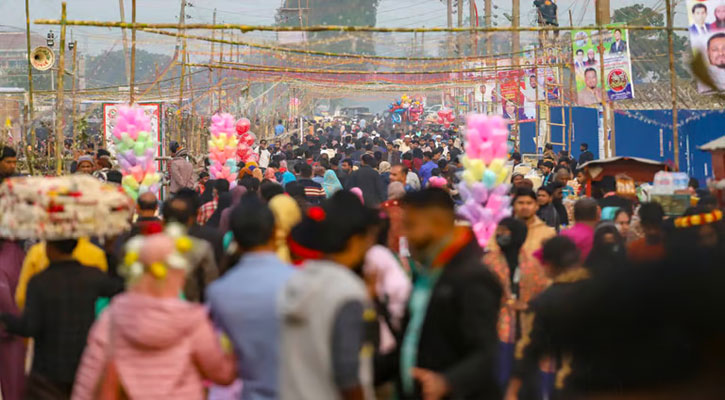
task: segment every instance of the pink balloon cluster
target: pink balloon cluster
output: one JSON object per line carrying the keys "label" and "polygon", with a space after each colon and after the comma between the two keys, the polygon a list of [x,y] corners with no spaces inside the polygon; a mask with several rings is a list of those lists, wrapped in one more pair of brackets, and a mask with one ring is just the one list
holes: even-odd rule
{"label": "pink balloon cluster", "polygon": [[155,158],[157,144],[151,132],[151,121],[142,108],[134,106],[122,105],[118,109],[115,125],[112,132],[115,151],[123,175],[122,186],[126,193],[135,199],[141,194],[149,191],[157,193],[159,189],[160,176],[157,171],[157,166]]}
{"label": "pink balloon cluster", "polygon": [[212,123],[210,127],[211,137],[209,141],[210,174],[212,179],[227,179],[230,183],[236,180],[238,169],[237,163],[238,161],[236,153],[238,144],[239,143],[235,134],[236,126],[234,117],[230,114],[226,113],[216,114],[212,117]]}
{"label": "pink balloon cluster", "polygon": [[237,121],[236,128],[238,141],[237,154],[239,160],[245,163],[252,161],[257,162],[259,155],[253,151],[252,147],[257,137],[251,132],[249,132],[251,124],[247,118],[242,118]]}
{"label": "pink balloon cluster", "polygon": [[495,232],[496,226],[500,220],[511,215],[510,199],[508,195],[509,185],[499,178],[491,181],[486,174],[472,169],[494,165],[499,167],[504,163],[508,153],[507,141],[508,133],[507,126],[504,120],[499,116],[490,117],[485,115],[476,114],[468,117],[466,128],[466,172],[468,179],[462,179],[458,186],[461,197],[464,202],[458,209],[459,215],[469,220],[478,242],[481,247],[485,247]]}
{"label": "pink balloon cluster", "polygon": [[488,165],[495,159],[506,159],[508,155],[508,145],[507,141],[509,133],[506,121],[500,116],[489,116],[481,114],[474,114],[467,117],[466,132],[466,153],[469,159],[479,159],[483,160],[484,164]]}

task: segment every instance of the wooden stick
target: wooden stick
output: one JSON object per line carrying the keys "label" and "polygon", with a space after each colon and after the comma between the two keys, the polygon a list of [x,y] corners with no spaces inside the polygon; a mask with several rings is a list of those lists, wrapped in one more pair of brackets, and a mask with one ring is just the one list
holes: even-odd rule
{"label": "wooden stick", "polygon": [[134,99],[135,85],[135,73],[136,67],[135,63],[136,55],[136,30],[135,26],[136,18],[136,0],[132,0],[132,19],[133,25],[131,35],[132,40],[131,47],[131,55],[130,76],[129,81],[130,91],[130,95],[129,104],[134,104],[135,98]]}
{"label": "wooden stick", "polygon": [[[582,27],[559,27],[547,26],[525,27],[454,27],[406,28],[402,27],[394,28],[363,26],[346,26],[330,25],[301,27],[297,26],[279,26],[257,25],[225,24],[186,24],[185,29],[220,30],[238,30],[244,33],[253,31],[286,32],[304,31],[309,32],[380,32],[403,33],[426,32],[455,32],[468,33],[472,31],[485,32],[505,32],[518,31],[527,32],[550,31],[568,31],[580,29]],[[131,23],[105,21],[69,20],[64,23],[70,26],[88,26],[126,28],[131,28],[135,25]],[[604,24],[602,28],[613,29],[621,29],[651,31],[665,31],[670,28],[660,26],[638,25],[622,25]],[[178,29],[178,23],[136,23],[135,28],[140,29]],[[62,21],[51,19],[36,19],[34,23],[40,25],[60,25]],[[673,27],[672,30],[679,31],[687,31],[688,27]]]}
{"label": "wooden stick", "polygon": [[669,51],[669,64],[670,80],[673,121],[674,162],[675,171],[679,171],[679,145],[677,101],[676,94],[676,72],[674,62],[674,49],[673,36],[674,34],[672,29],[673,21],[671,0],[666,0],[667,23],[666,25],[668,29],[667,31]]}
{"label": "wooden stick", "polygon": [[62,175],[63,169],[63,133],[64,123],[63,119],[64,113],[64,93],[63,89],[65,66],[66,27],[66,2],[62,2],[60,37],[60,47],[57,73],[56,100],[56,119],[55,132],[56,142],[55,146],[56,166],[56,173],[58,176]]}

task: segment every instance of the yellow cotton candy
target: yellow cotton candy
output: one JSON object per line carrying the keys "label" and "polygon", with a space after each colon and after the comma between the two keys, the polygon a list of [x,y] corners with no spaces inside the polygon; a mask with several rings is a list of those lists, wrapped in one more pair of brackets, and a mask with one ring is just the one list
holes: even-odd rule
{"label": "yellow cotton candy", "polygon": [[472,171],[468,170],[466,170],[462,173],[462,177],[465,182],[470,185],[471,185],[478,181],[473,175]]}
{"label": "yellow cotton candy", "polygon": [[492,160],[488,167],[488,169],[492,170],[494,173],[498,175],[504,167],[505,163],[503,159],[498,158],[493,160]]}
{"label": "yellow cotton candy", "polygon": [[503,169],[498,173],[497,178],[496,182],[498,184],[496,185],[503,183],[507,180],[509,173],[510,172],[505,169]]}
{"label": "yellow cotton candy", "polygon": [[469,169],[470,167],[470,161],[466,155],[462,156],[460,160],[461,160],[462,166],[463,164],[464,169]]}
{"label": "yellow cotton candy", "polygon": [[483,176],[485,169],[486,169],[484,164],[482,160],[478,159],[475,159],[470,161],[470,167],[469,169],[473,175],[474,179],[477,181],[481,180]]}

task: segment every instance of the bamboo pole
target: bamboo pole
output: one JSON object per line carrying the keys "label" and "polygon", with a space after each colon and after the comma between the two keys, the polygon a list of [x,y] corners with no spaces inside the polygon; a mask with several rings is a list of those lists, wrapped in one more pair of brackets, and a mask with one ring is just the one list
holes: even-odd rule
{"label": "bamboo pole", "polygon": [[135,101],[135,85],[136,55],[136,30],[135,26],[136,18],[136,0],[132,0],[132,21],[133,25],[131,35],[131,55],[130,76],[129,81],[130,93],[130,97],[129,104],[133,105]]}
{"label": "bamboo pole", "polygon": [[678,121],[678,117],[676,91],[676,73],[674,61],[673,25],[672,5],[670,0],[666,0],[667,24],[667,31],[669,51],[669,64],[670,80],[673,121],[674,162],[674,167],[676,171],[680,171],[679,158],[679,144]]}
{"label": "bamboo pole", "polygon": [[[218,94],[218,111],[221,112],[222,108],[222,88],[220,84]],[[219,46],[220,47],[219,52],[219,63],[222,63],[223,59],[223,53],[224,55],[222,43],[221,45],[221,42]],[[217,78],[220,82],[221,81],[222,75],[222,70],[218,68],[217,74]],[[220,36],[223,41],[224,38],[224,30],[220,31]]]}
{"label": "bamboo pole", "polygon": [[[577,97],[574,84],[576,80],[576,72],[574,66],[574,60],[572,56],[572,64],[569,65],[570,73],[569,96],[570,96],[569,107],[569,149],[570,156],[573,157],[572,139],[573,137],[573,105]],[[570,25],[573,25],[573,20],[571,8],[568,13]],[[563,98],[563,84],[562,86],[562,100]],[[562,74],[562,80],[563,78],[563,72]]]}
{"label": "bamboo pole", "polygon": [[[448,60],[456,62],[462,60],[476,60],[488,57],[476,56],[444,57],[416,57],[408,56],[398,57],[392,56],[370,55],[346,53],[340,53],[317,51],[274,46],[250,42],[219,39],[196,35],[183,34],[155,29],[142,29],[145,32],[174,37],[185,37],[189,39],[199,40],[214,43],[219,43],[263,49],[278,52],[325,56],[326,57],[353,58],[368,60],[369,59],[412,61],[443,61]],[[509,56],[515,54],[511,52],[506,52],[489,55],[489,57],[498,56]]]}
{"label": "bamboo pole", "polygon": [[[485,27],[492,27],[492,0],[484,0],[485,16]],[[486,34],[486,55],[492,54],[493,50],[493,44],[492,39],[490,34]]]}
{"label": "bamboo pole", "polygon": [[[125,71],[125,78],[127,83],[129,83],[130,71],[130,65],[128,55],[128,46],[126,33],[125,26],[122,30],[122,39],[124,55]],[[121,22],[125,24],[125,15],[124,0],[119,0],[119,7]]]}
{"label": "bamboo pole", "polygon": [[[230,62],[225,61],[220,64],[209,64],[191,63],[190,66],[195,67],[248,71],[295,73],[326,74],[377,75],[424,75],[439,74],[462,73],[488,71],[493,69],[489,67],[478,67],[458,69],[442,70],[414,70],[392,71],[377,71],[355,70],[333,70],[292,68],[254,64]],[[512,69],[519,68],[525,68],[529,66],[522,64],[514,64],[516,65],[506,66]],[[560,63],[551,64],[552,66],[560,65]]]}
{"label": "bamboo pole", "polygon": [[[36,141],[36,135],[35,130],[32,126],[34,119],[34,109],[33,86],[33,80],[32,71],[33,69],[31,61],[31,43],[30,30],[29,7],[29,0],[25,0],[26,22],[26,35],[27,57],[27,64],[29,92],[28,101],[28,125],[31,131],[31,140],[30,138],[32,148],[35,149]],[[32,171],[32,160],[28,159],[28,163],[31,167]],[[35,153],[32,151],[28,153],[32,156]],[[23,133],[23,138],[25,138],[25,133]]]}
{"label": "bamboo pole", "polygon": [[78,147],[77,136],[77,131],[76,127],[77,121],[77,112],[76,108],[77,96],[77,72],[78,74],[77,65],[77,41],[73,41],[73,65],[72,88],[72,131],[73,145]]}
{"label": "bamboo pole", "polygon": [[66,10],[66,2],[62,2],[60,37],[60,47],[57,74],[56,111],[56,118],[55,133],[56,141],[55,145],[56,165],[56,173],[58,176],[62,175],[63,169],[63,134],[64,122],[63,118],[64,114],[64,93],[63,89],[64,83],[65,61],[66,31],[66,26],[65,22],[67,13]]}
{"label": "bamboo pole", "polygon": [[[457,32],[466,33],[472,30],[480,32],[508,32],[512,31],[527,32],[550,31],[570,31],[581,27],[566,26],[562,27],[544,26],[526,27],[522,26],[514,27],[442,27],[414,28],[398,27],[394,28],[388,27],[356,26],[322,25],[301,27],[297,26],[257,25],[228,24],[186,24],[185,29],[198,30],[238,30],[244,33],[255,31],[278,32],[294,32],[298,31],[313,32],[379,32],[398,33],[431,32]],[[69,26],[83,26],[131,28],[133,24],[124,22],[102,21],[69,20],[64,23]],[[612,29],[618,28],[622,29],[650,31],[666,31],[667,27],[644,25],[622,25],[604,24],[603,28]],[[136,29],[178,29],[178,23],[136,23]],[[36,19],[33,24],[44,25],[60,25],[61,21],[52,19]],[[689,27],[673,27],[673,31],[687,31]]]}
{"label": "bamboo pole", "polygon": [[603,42],[604,38],[604,33],[603,28],[600,26],[598,27],[599,37],[598,41],[599,43],[598,47],[600,58],[599,62],[600,66],[601,104],[603,111],[602,116],[604,149],[605,153],[604,158],[610,157],[610,148],[608,134],[608,97],[606,89],[604,58],[604,46]]}
{"label": "bamboo pole", "polygon": [[[212,30],[211,45],[211,49],[209,62],[210,64],[213,62],[214,50],[215,38],[216,30]],[[208,113],[210,116],[213,112],[213,94],[209,99],[209,108]],[[211,86],[213,81],[213,73],[211,69],[209,69],[209,86]],[[214,9],[213,20],[214,24],[216,24],[216,9]]]}

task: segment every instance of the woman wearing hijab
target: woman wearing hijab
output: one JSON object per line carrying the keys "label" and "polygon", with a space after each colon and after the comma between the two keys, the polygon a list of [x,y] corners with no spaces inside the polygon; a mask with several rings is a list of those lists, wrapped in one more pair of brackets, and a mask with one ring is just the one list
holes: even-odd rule
{"label": "woman wearing hijab", "polygon": [[220,219],[219,228],[220,232],[225,233],[229,230],[231,213],[235,206],[240,202],[243,195],[247,192],[247,188],[243,185],[239,185],[230,191],[231,195],[231,202],[230,206],[223,210],[222,210]]}
{"label": "woman wearing hijab", "polygon": [[498,331],[500,344],[499,361],[499,381],[505,389],[513,366],[514,346],[520,335],[521,331],[519,317],[520,312],[524,310],[528,301],[546,288],[548,282],[542,270],[536,266],[528,257],[522,247],[527,235],[527,227],[522,221],[509,217],[500,221],[494,236],[495,243],[490,243],[491,249],[484,258],[484,263],[498,276],[503,290],[498,325]]}
{"label": "woman wearing hijab", "polygon": [[334,170],[329,169],[324,174],[324,179],[322,183],[323,188],[325,191],[327,198],[329,198],[336,192],[343,189],[343,187],[340,182]]}
{"label": "woman wearing hijab", "polygon": [[275,219],[276,234],[276,253],[281,260],[287,263],[291,263],[291,258],[287,243],[287,237],[294,226],[303,218],[299,207],[297,201],[290,196],[282,194],[275,196],[269,201],[268,206],[274,215]]}
{"label": "woman wearing hijab", "polygon": [[215,228],[220,228],[221,218],[222,213],[225,209],[229,208],[232,204],[233,196],[231,192],[226,192],[219,195],[218,201],[217,208],[206,223],[205,226]]}
{"label": "woman wearing hijab", "polygon": [[202,206],[207,203],[213,201],[214,197],[214,189],[216,181],[214,180],[209,180],[206,184],[202,193],[199,199],[199,205]]}
{"label": "woman wearing hijab", "polygon": [[620,268],[627,265],[626,246],[625,240],[617,228],[615,224],[609,221],[605,221],[598,226],[595,230],[592,249],[585,262],[585,266],[591,270],[594,274],[610,271],[616,268]]}
{"label": "woman wearing hijab", "polygon": [[289,171],[285,171],[282,175],[282,179],[281,183],[283,187],[287,187],[285,186],[290,182],[296,181],[296,177],[293,173]]}

